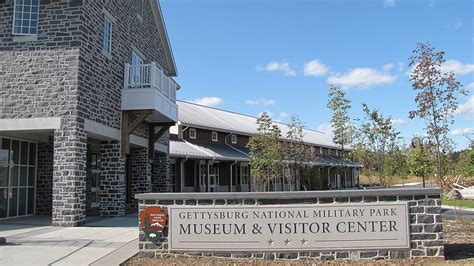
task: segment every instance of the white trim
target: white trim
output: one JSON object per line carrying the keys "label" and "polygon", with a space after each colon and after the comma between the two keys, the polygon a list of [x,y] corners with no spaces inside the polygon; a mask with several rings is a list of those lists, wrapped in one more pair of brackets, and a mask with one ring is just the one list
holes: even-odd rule
{"label": "white trim", "polygon": [[50,118],[38,118],[16,119],[0,119],[0,131],[8,131],[29,130],[44,130],[59,129],[61,126],[61,117],[52,117]]}
{"label": "white trim", "polygon": [[231,136],[231,143],[233,144],[237,144],[237,135],[233,134]]}

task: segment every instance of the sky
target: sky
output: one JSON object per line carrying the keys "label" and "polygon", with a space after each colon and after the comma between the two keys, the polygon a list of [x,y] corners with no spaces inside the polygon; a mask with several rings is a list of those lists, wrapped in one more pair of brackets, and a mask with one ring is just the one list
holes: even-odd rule
{"label": "sky", "polygon": [[323,0],[160,0],[161,6],[178,71],[177,80],[181,87],[177,98],[227,110],[257,116],[264,111],[269,112],[274,120],[288,122],[291,115],[298,115],[307,128],[330,133],[331,112],[326,108],[328,84],[333,83],[345,89],[348,97],[352,102],[351,118],[363,118],[362,103],[366,103],[372,108],[377,108],[383,115],[392,117],[394,125],[408,144],[413,135],[424,135],[424,120],[408,118],[408,112],[416,108],[409,78],[408,59],[418,42],[428,42],[437,50],[445,51],[446,64],[442,67],[447,71],[453,71],[464,87],[471,88],[468,95],[459,97],[460,108],[457,113],[449,135],[456,143],[456,150],[468,148],[468,140],[464,133],[474,133],[474,1],[462,0],[377,0],[355,1]]}

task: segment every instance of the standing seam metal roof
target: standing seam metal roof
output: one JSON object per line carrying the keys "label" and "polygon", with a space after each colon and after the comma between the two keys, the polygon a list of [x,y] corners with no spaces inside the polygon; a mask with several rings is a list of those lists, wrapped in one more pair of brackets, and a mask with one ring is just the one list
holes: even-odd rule
{"label": "standing seam metal roof", "polygon": [[[256,117],[245,115],[223,110],[182,101],[177,101],[178,107],[178,119],[182,124],[190,126],[202,127],[212,129],[247,135],[252,135],[257,133],[257,128]],[[337,148],[337,145],[333,143],[331,136],[322,132],[306,129],[303,132],[304,135],[303,140],[305,143],[315,145],[332,148]],[[274,122],[274,124],[278,126],[281,131],[282,139],[287,139],[288,125],[286,124]]]}

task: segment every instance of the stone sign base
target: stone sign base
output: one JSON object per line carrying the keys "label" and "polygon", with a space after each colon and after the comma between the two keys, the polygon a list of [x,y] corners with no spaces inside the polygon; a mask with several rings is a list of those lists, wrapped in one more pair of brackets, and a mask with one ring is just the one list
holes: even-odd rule
{"label": "stone sign base", "polygon": [[[238,208],[250,211],[256,207],[286,206],[290,208],[300,206],[312,206],[323,210],[333,206],[368,206],[394,204],[406,204],[407,208],[406,219],[407,231],[399,234],[408,234],[408,244],[406,248],[377,248],[377,245],[367,248],[362,245],[357,248],[335,250],[301,250],[273,251],[266,250],[260,251],[241,251],[225,249],[225,244],[221,245],[223,250],[201,250],[185,251],[175,250],[170,247],[172,242],[168,227],[164,227],[156,239],[151,239],[140,227],[139,242],[139,256],[151,258],[167,258],[181,255],[190,256],[202,256],[222,258],[245,258],[274,260],[278,259],[295,260],[299,259],[342,260],[379,259],[404,259],[416,257],[444,257],[443,227],[441,215],[441,189],[380,189],[378,190],[356,190],[305,192],[268,192],[260,193],[256,192],[242,193],[158,193],[138,194],[140,212],[153,205],[161,208],[164,212],[168,212],[173,207],[177,208],[196,207],[196,209],[229,208]],[[222,240],[230,240],[233,236],[222,236]],[[384,245],[383,239],[380,240],[380,246]],[[344,239],[338,241],[344,246]],[[174,230],[174,234],[182,233]],[[334,243],[328,242],[328,246]]]}

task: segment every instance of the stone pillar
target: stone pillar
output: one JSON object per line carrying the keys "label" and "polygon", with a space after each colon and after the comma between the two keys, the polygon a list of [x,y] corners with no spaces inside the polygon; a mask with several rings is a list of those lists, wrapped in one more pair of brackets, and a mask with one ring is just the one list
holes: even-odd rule
{"label": "stone pillar", "polygon": [[65,118],[60,129],[54,131],[54,152],[53,193],[52,224],[58,226],[79,226],[85,223],[86,213],[86,160],[87,136],[83,128],[83,124],[73,119],[69,120]]}
{"label": "stone pillar", "polygon": [[38,143],[37,169],[36,186],[36,210],[35,214],[42,215],[52,215],[53,182],[53,172],[54,150],[53,138],[49,137],[48,142]]}
{"label": "stone pillar", "polygon": [[156,153],[153,161],[152,168],[152,192],[172,192],[171,186],[171,182],[169,172],[169,166],[170,162],[168,154],[164,154]]}
{"label": "stone pillar", "polygon": [[148,148],[132,148],[130,151],[129,161],[130,176],[131,184],[132,200],[133,208],[138,208],[138,201],[134,197],[135,194],[142,193],[146,193],[151,192],[152,188],[151,177],[151,163],[148,157]]}
{"label": "stone pillar", "polygon": [[119,141],[105,141],[101,143],[100,158],[100,168],[101,172],[100,183],[100,216],[107,216],[111,217],[118,216],[123,216],[125,212],[126,191],[125,190],[125,159],[122,155]]}

